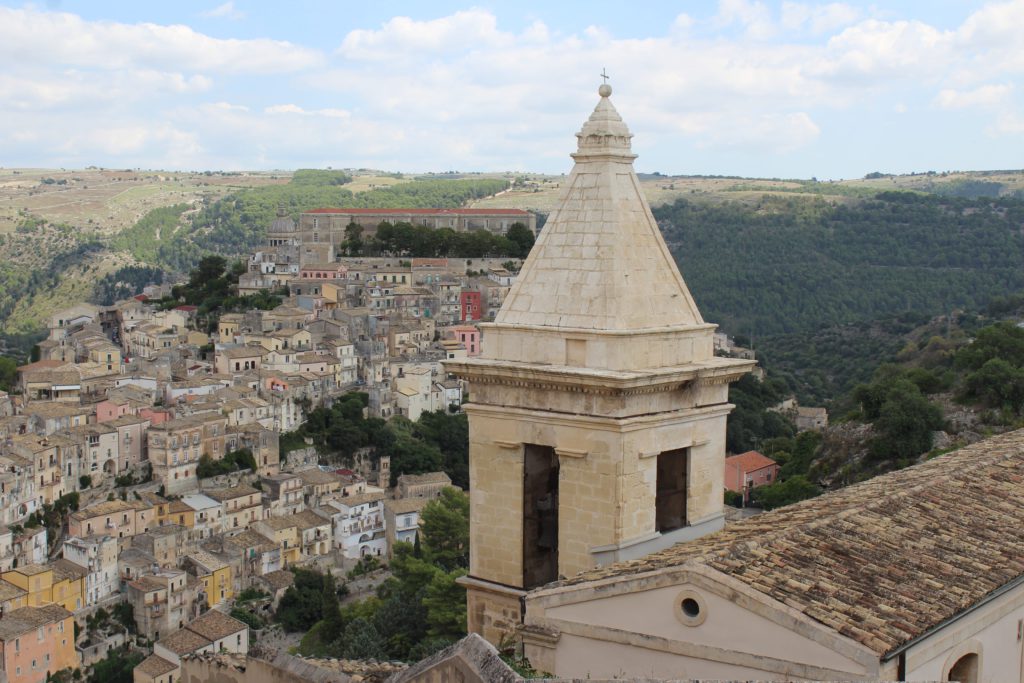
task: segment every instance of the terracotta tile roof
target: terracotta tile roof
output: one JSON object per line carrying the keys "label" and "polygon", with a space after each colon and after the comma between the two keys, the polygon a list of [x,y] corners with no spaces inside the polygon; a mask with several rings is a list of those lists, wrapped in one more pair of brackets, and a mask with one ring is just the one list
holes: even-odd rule
{"label": "terracotta tile roof", "polygon": [[330,519],[326,519],[320,515],[310,510],[304,510],[300,512],[292,515],[289,517],[294,520],[299,529],[306,530],[322,526],[329,526],[333,523]]}
{"label": "terracotta tile roof", "polygon": [[245,630],[248,628],[246,624],[223,613],[216,610],[209,610],[187,625],[185,628],[213,642]]}
{"label": "terracotta tile roof", "polygon": [[39,607],[25,607],[14,610],[0,618],[0,640],[8,640],[50,623],[55,623],[72,616],[70,612],[55,603]]}
{"label": "terracotta tile roof", "polygon": [[394,500],[385,500],[384,505],[386,509],[394,514],[406,514],[412,512],[419,512],[432,500],[424,497],[419,497],[415,498],[410,498]]}
{"label": "terracotta tile roof", "polygon": [[158,642],[168,650],[180,656],[212,645],[212,641],[193,631],[186,627],[170,634]]}
{"label": "terracotta tile roof", "polygon": [[371,491],[337,498],[331,501],[349,508],[353,508],[358,506],[383,500],[385,496],[382,491]]}
{"label": "terracotta tile roof", "polygon": [[26,591],[5,580],[0,580],[0,602],[7,601],[27,595]]}
{"label": "terracotta tile roof", "polygon": [[148,657],[135,667],[135,670],[154,678],[169,673],[178,669],[180,667],[154,654]]}
{"label": "terracotta tile roof", "polygon": [[[245,484],[241,484],[233,487],[212,489],[204,490],[202,494],[219,502],[223,502],[246,496],[260,493],[258,490]],[[252,504],[259,504],[259,500]]]}
{"label": "terracotta tile roof", "polygon": [[747,451],[747,452],[732,456],[726,457],[725,462],[727,467],[731,467],[738,468],[740,472],[747,473],[776,465],[776,462],[757,451]]}
{"label": "terracotta tile roof", "polygon": [[960,613],[1007,584],[1024,577],[1024,508],[1018,501],[1024,478],[1024,429],[983,441],[927,462],[733,524],[718,533],[638,559],[591,570],[536,590],[543,591],[605,579],[622,580],[644,573],[699,564],[710,567],[884,655]]}
{"label": "terracotta tile roof", "polygon": [[61,558],[55,561],[51,564],[53,571],[54,581],[66,580],[73,581],[83,578],[88,575],[88,570],[66,559]]}

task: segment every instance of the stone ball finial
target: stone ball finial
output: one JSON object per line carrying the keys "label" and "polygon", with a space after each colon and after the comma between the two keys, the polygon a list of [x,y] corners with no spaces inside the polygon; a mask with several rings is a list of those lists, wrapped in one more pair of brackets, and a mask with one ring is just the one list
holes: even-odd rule
{"label": "stone ball finial", "polygon": [[609,97],[612,93],[612,88],[609,84],[605,83],[599,87],[598,93],[602,97]]}

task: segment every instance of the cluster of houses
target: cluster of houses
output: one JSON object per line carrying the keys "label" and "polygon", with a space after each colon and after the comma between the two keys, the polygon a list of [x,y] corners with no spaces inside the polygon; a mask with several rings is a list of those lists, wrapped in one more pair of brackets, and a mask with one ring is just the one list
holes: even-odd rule
{"label": "cluster of houses", "polygon": [[[478,262],[479,275],[462,259],[336,259],[333,250],[303,249],[293,225],[287,246],[278,235],[291,221],[281,216],[272,228],[268,250],[254,253],[239,283],[242,295],[270,287],[285,300],[277,308],[205,318],[196,306],[161,304],[162,287],[110,306],[78,305],[54,314],[36,360],[19,368],[14,389],[0,395],[0,668],[10,683],[42,683],[50,673],[94,662],[102,651],[86,633],[89,616],[128,602],[140,635],[155,643],[153,652],[135,671],[135,683],[175,683],[182,657],[200,652],[247,652],[248,628],[225,613],[235,594],[254,586],[279,597],[290,583],[290,567],[305,564],[345,567],[367,556],[387,556],[396,541],[414,541],[422,508],[452,481],[443,473],[399,476],[394,488],[388,458],[360,458],[352,470],[320,466],[314,448],[301,448],[282,457],[279,434],[301,426],[309,412],[356,388],[370,395],[369,415],[418,417],[427,411],[460,409],[464,385],[445,376],[441,362],[480,354],[481,338],[476,322],[494,315],[515,277],[499,263]],[[249,467],[221,474],[209,466],[229,455],[243,458]],[[61,525],[52,524],[53,511],[66,511]]]}

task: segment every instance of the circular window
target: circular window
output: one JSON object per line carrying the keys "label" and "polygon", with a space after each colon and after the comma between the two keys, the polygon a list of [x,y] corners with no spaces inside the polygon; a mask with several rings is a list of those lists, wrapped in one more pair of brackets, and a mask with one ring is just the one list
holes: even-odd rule
{"label": "circular window", "polygon": [[698,626],[703,623],[707,615],[707,606],[702,596],[694,590],[689,589],[685,589],[678,594],[675,603],[675,615],[680,622],[687,626]]}

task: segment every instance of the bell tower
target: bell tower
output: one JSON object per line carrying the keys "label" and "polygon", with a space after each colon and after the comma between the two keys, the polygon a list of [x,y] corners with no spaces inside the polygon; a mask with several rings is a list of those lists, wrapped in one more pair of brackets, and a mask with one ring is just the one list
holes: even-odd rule
{"label": "bell tower", "polygon": [[629,131],[610,101],[611,86],[604,84],[596,108],[579,133],[575,165],[556,206],[493,323],[484,324],[483,356],[445,363],[447,370],[469,382],[471,549],[469,575],[462,580],[467,589],[469,629],[496,643],[520,622],[520,598],[527,590],[599,565],[641,556],[722,529],[726,417],[730,410],[727,386],[752,368],[755,362],[713,356],[713,325],[704,322],[657,227],[634,173]]}

